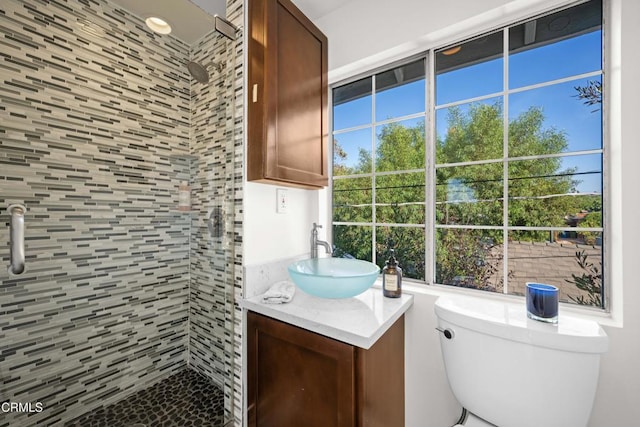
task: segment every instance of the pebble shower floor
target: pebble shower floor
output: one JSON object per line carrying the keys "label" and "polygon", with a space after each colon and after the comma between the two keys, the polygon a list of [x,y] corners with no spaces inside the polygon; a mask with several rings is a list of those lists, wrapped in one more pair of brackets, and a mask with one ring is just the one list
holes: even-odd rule
{"label": "pebble shower floor", "polygon": [[195,426],[222,427],[224,423],[224,395],[221,389],[204,376],[192,370],[185,370],[111,405],[99,408],[83,415],[64,425],[68,427],[164,427],[171,426],[180,427]]}

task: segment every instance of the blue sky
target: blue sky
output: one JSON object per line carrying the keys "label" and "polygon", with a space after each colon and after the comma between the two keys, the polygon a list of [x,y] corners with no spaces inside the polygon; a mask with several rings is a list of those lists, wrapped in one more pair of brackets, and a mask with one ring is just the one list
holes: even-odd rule
{"label": "blue sky", "polygon": [[[552,128],[565,134],[568,142],[567,152],[602,148],[601,112],[593,106],[586,106],[576,96],[575,86],[586,86],[589,81],[600,81],[599,75],[554,85],[513,93],[509,97],[509,119],[511,120],[532,106],[541,107],[546,118],[542,128],[548,129]],[[601,53],[601,31],[593,32],[509,56],[509,88],[513,89],[600,70],[602,66]],[[436,81],[436,106],[503,91],[503,59],[499,58],[457,70],[438,75]],[[376,121],[424,112],[425,106],[425,81],[421,80],[376,94]],[[368,96],[334,107],[334,129],[338,130],[372,123],[372,97]],[[356,162],[359,147],[371,150],[371,128],[335,136],[349,157],[348,165]],[[562,159],[564,168],[576,167],[581,171],[601,171],[601,155],[569,156]],[[578,188],[580,192],[601,192],[601,173],[580,176],[582,182]],[[447,131],[446,109],[437,109],[436,114],[436,133],[443,136]],[[502,102],[500,97],[482,101],[487,103]],[[464,109],[468,104],[459,107]]]}

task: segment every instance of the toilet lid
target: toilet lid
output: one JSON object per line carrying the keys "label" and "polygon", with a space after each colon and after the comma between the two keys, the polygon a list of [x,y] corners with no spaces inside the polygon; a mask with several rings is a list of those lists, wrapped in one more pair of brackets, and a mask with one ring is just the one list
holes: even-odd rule
{"label": "toilet lid", "polygon": [[597,322],[560,313],[557,324],[550,324],[529,319],[526,315],[526,308],[524,302],[520,303],[505,302],[457,295],[439,297],[435,305],[436,316],[452,324],[479,332],[511,340],[533,345],[567,351],[590,353],[605,353],[608,348],[608,337],[604,331]]}

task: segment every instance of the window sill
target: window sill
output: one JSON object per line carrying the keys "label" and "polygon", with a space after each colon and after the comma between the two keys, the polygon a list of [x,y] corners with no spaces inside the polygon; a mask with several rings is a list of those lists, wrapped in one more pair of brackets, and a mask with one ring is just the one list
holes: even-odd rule
{"label": "window sill", "polygon": [[[443,285],[433,285],[421,284],[417,282],[411,282],[403,281],[402,288],[403,291],[413,295],[425,295],[435,297],[446,295],[462,295],[479,298],[484,298],[488,300],[516,303],[521,302],[524,306],[524,301],[523,297],[508,295],[491,293],[472,289],[459,288]],[[621,321],[614,319],[611,313],[603,312],[596,309],[590,309],[585,307],[575,306],[569,304],[561,303],[559,309],[559,319],[563,314],[569,314],[575,317],[594,321],[603,326],[615,327],[620,328],[623,326]],[[382,288],[382,281],[379,277],[373,286],[377,288]]]}

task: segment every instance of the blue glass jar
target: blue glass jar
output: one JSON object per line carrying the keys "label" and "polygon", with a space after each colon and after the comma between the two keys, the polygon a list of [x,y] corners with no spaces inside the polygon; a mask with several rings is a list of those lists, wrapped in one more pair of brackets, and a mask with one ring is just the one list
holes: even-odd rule
{"label": "blue glass jar", "polygon": [[530,282],[526,284],[526,296],[527,316],[532,319],[544,322],[553,323],[557,323],[558,319],[558,288],[552,285]]}

